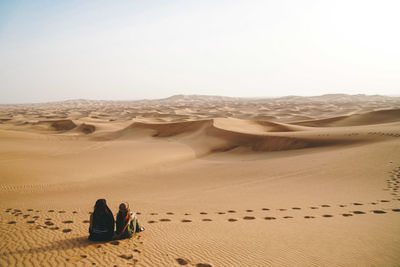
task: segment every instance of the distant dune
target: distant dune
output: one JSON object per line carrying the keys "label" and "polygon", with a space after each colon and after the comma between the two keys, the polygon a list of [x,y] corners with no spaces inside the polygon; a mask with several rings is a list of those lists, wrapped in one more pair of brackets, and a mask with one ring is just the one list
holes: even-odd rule
{"label": "distant dune", "polygon": [[326,119],[297,122],[293,123],[294,124],[307,126],[314,127],[328,127],[351,126],[368,125],[389,123],[396,122],[400,122],[400,109],[393,109],[389,110],[382,110],[370,112],[362,114],[358,114],[346,116],[335,117]]}
{"label": "distant dune", "polygon": [[182,142],[204,153],[226,151],[241,147],[256,151],[278,151],[339,144],[348,144],[361,141],[361,138],[348,140],[347,138],[333,137],[317,138],[317,132],[311,132],[307,135],[297,136],[296,134],[288,135],[285,133],[305,129],[298,126],[268,122],[263,122],[226,119],[211,119],[206,120],[166,123],[152,123],[136,122],[121,130],[94,137],[97,140],[115,140],[122,139],[126,140],[131,138],[149,136],[147,137],[167,138],[165,137],[174,138],[174,141]]}
{"label": "distant dune", "polygon": [[82,132],[86,134],[90,134],[94,132],[95,132],[96,128],[94,125],[82,123],[80,126],[79,124],[78,131]]}
{"label": "distant dune", "polygon": [[37,125],[48,125],[50,130],[61,131],[67,131],[73,129],[78,126],[71,120],[50,120],[46,121],[40,121],[34,124]]}

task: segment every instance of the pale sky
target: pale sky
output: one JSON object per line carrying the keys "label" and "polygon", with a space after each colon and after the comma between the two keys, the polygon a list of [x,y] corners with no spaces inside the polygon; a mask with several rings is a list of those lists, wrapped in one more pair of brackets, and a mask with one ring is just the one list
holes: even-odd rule
{"label": "pale sky", "polygon": [[0,0],[0,103],[18,103],[51,101],[82,98],[93,99],[127,100],[149,98],[162,98],[177,94],[201,94],[250,97],[297,95],[317,95],[332,93],[400,95],[400,1],[369,0],[322,1],[285,0],[266,1],[203,1],[146,1],[8,1]]}

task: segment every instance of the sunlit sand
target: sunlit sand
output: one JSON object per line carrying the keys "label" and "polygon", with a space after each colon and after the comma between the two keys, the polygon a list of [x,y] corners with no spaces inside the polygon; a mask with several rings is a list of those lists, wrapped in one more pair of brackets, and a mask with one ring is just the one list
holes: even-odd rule
{"label": "sunlit sand", "polygon": [[[77,100],[53,103],[0,106],[0,266],[69,265],[203,266],[396,266],[400,261],[400,98],[372,96],[325,95],[318,97],[288,97],[276,99],[246,99],[211,96],[175,96],[168,99],[124,102]],[[115,215],[121,202],[129,202],[145,229],[130,239],[99,243],[87,241],[89,215],[97,198],[105,198]]]}

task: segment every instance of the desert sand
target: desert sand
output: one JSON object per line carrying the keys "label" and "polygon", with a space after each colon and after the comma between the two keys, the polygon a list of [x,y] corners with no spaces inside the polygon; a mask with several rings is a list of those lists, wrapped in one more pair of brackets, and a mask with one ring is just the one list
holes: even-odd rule
{"label": "desert sand", "polygon": [[[0,105],[0,266],[7,266],[250,266],[398,266],[400,261],[400,98],[393,97],[337,94],[314,97],[287,97],[272,99],[251,99],[209,96],[174,96],[166,99],[133,101],[102,101],[80,100],[36,104]],[[89,215],[97,198],[105,198],[115,215],[120,202],[128,201],[146,230],[130,239],[98,243],[87,241]]]}

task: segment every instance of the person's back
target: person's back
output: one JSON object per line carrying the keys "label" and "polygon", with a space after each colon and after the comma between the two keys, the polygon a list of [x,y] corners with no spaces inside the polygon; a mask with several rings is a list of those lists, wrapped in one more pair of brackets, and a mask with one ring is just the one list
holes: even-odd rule
{"label": "person's back", "polygon": [[108,207],[104,199],[97,200],[95,205],[94,210],[90,217],[89,238],[90,240],[103,241],[112,239],[114,231],[114,219],[113,215],[111,211]]}
{"label": "person's back", "polygon": [[116,222],[116,238],[128,238],[132,236],[135,232],[139,232],[143,230],[145,230],[139,226],[138,220],[134,213],[129,210],[129,207],[127,203],[121,203],[119,207],[119,211],[117,215]]}

